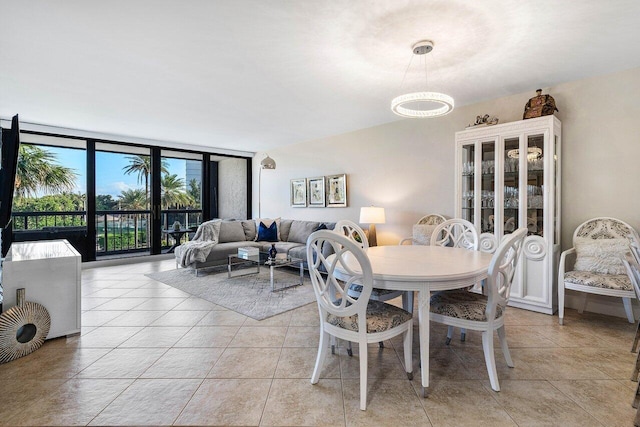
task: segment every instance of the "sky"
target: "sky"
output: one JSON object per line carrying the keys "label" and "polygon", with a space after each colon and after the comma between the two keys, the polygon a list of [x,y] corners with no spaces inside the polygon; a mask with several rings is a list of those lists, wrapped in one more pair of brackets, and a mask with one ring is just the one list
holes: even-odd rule
{"label": "sky", "polygon": [[[128,175],[124,173],[124,168],[129,165],[131,154],[125,154],[97,151],[96,156],[96,195],[111,195],[115,200],[125,190],[145,187],[144,181],[138,183],[138,175],[134,173]],[[75,193],[86,194],[86,150],[45,146],[40,147],[54,154],[59,164],[74,170],[77,175]],[[186,160],[167,158],[169,173],[178,175],[182,180],[186,182]]]}

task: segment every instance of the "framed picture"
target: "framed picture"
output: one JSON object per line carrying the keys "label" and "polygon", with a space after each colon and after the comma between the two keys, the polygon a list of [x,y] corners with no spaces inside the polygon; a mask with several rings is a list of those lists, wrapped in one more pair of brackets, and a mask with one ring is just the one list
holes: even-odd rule
{"label": "framed picture", "polygon": [[332,175],[326,177],[326,205],[329,207],[347,207],[347,189],[346,174],[342,174],[340,175]]}
{"label": "framed picture", "polygon": [[306,178],[302,178],[300,179],[292,179],[290,182],[290,198],[292,207],[306,207],[307,205],[306,182]]}
{"label": "framed picture", "polygon": [[325,184],[324,177],[314,177],[307,179],[307,187],[308,203],[309,207],[325,207]]}

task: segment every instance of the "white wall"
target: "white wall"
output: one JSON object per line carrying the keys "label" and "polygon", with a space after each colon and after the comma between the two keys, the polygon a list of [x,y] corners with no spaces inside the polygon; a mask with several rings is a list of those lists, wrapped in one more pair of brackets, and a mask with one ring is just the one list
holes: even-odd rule
{"label": "white wall", "polygon": [[[262,216],[335,221],[343,218],[358,221],[360,207],[372,204],[385,207],[388,223],[377,226],[379,244],[397,244],[400,238],[411,234],[411,225],[426,213],[454,214],[454,133],[474,122],[477,115],[489,114],[498,117],[502,123],[520,120],[525,104],[537,88],[534,81],[530,92],[457,108],[450,115],[435,119],[405,119],[320,140],[305,142],[268,152],[277,163],[277,169],[262,171]],[[570,247],[572,234],[577,225],[589,218],[597,216],[611,216],[624,220],[640,231],[640,172],[637,165],[640,155],[640,139],[638,132],[640,117],[640,67],[615,74],[566,83],[542,90],[554,97],[560,111],[556,114],[562,122],[562,226],[562,247]],[[289,179],[346,173],[348,177],[348,208],[290,208],[289,203]],[[257,214],[258,166],[265,153],[257,153],[254,165],[254,210]],[[611,310],[618,311],[616,301]]]}

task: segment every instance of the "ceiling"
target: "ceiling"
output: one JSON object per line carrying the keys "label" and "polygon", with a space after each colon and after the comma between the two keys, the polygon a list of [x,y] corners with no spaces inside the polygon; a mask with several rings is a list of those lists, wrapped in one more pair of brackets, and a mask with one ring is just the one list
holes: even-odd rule
{"label": "ceiling", "polygon": [[402,80],[412,56],[411,45],[424,38],[435,41],[435,50],[427,56],[429,89],[452,95],[459,106],[640,66],[640,0],[509,1],[505,0],[366,0],[285,1],[281,0],[102,0],[30,1],[0,0],[0,116],[4,118],[19,112],[22,121],[128,136],[247,151],[261,151],[400,120],[390,110],[390,99],[404,92],[424,89],[425,72],[416,61]]}

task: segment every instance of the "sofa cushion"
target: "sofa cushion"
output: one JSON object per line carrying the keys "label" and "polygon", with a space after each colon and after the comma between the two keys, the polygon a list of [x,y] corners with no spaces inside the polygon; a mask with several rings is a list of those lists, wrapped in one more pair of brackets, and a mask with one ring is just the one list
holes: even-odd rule
{"label": "sofa cushion", "polygon": [[288,241],[288,237],[293,220],[287,219],[281,219],[279,226],[279,237],[281,241]]}
{"label": "sofa cushion", "polygon": [[263,222],[259,223],[257,235],[256,240],[258,242],[262,241],[273,242],[277,242],[278,240],[277,225],[275,221],[268,226]]}
{"label": "sofa cushion", "polygon": [[588,271],[596,273],[620,275],[626,273],[621,260],[629,250],[630,241],[625,238],[607,239],[609,238],[595,239],[588,237],[577,237],[573,240],[576,251],[576,261],[573,269],[580,271]]}
{"label": "sofa cushion", "polygon": [[276,244],[275,245],[277,252],[281,254],[284,253],[295,257],[291,252],[292,250],[300,247],[304,250],[305,246],[298,243],[286,242],[254,242],[260,245],[260,251],[264,252],[268,252],[272,244]]}
{"label": "sofa cushion", "polygon": [[241,241],[245,241],[245,233],[241,221],[222,221],[220,228],[219,237],[219,243],[223,243]]}
{"label": "sofa cushion", "polygon": [[243,247],[260,247],[256,242],[239,241],[239,242],[220,243],[214,246],[207,257],[205,263],[209,263],[220,260],[220,264],[228,262],[227,261],[228,254],[229,255],[237,254],[238,248]]}
{"label": "sofa cushion", "polygon": [[256,235],[256,225],[255,221],[251,220],[243,220],[241,222],[245,236],[245,240],[248,241],[255,241]]}
{"label": "sofa cushion", "polygon": [[276,224],[276,231],[277,235],[275,240],[277,241],[280,240],[280,226],[281,220],[279,217],[274,219],[272,218],[259,218],[255,220],[256,228],[256,241],[260,240],[259,239],[259,228],[261,223],[263,223],[267,228],[271,226],[271,224],[275,222]]}
{"label": "sofa cushion", "polygon": [[300,221],[294,220],[292,223],[291,228],[288,234],[287,242],[294,242],[299,243],[306,244],[308,238],[310,234],[316,230],[320,225],[318,222],[304,221]]}

